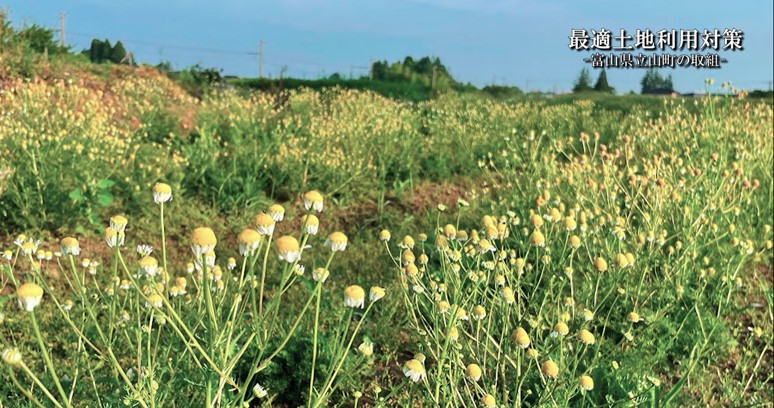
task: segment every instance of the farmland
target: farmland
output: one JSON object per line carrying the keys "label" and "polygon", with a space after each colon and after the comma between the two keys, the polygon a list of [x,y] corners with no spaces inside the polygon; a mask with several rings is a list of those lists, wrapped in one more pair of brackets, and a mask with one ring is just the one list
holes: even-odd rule
{"label": "farmland", "polygon": [[611,96],[592,99],[499,101],[473,94],[445,94],[420,102],[390,99],[370,91],[335,88],[264,92],[224,89],[196,99],[155,69],[115,66],[56,64],[32,79],[10,74],[0,84],[0,283],[1,399],[5,406],[112,406],[173,407],[202,406],[583,406],[652,404],[715,405],[765,404],[772,399],[774,301],[772,275],[773,154],[772,101],[716,96],[696,99]]}

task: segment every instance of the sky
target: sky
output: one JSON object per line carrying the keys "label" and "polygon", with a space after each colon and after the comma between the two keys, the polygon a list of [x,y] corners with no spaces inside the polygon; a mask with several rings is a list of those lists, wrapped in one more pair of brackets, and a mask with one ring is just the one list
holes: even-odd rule
{"label": "sky", "polygon": [[[663,75],[672,74],[676,91],[693,92],[704,89],[704,79],[713,78],[717,84],[728,80],[739,89],[769,89],[774,74],[774,4],[771,0],[721,1],[714,0],[656,1],[651,2],[548,0],[295,0],[275,1],[253,0],[155,0],[111,1],[83,0],[0,0],[0,7],[9,11],[14,26],[32,23],[59,29],[59,12],[65,13],[65,40],[77,50],[88,48],[92,38],[121,40],[139,63],[155,64],[167,60],[177,69],[199,63],[206,67],[222,68],[224,74],[251,77],[259,75],[258,44],[263,41],[264,75],[276,77],[284,66],[289,77],[316,78],[338,72],[345,76],[367,75],[371,60],[401,61],[409,54],[416,59],[426,55],[439,57],[456,80],[480,86],[491,84],[518,86],[529,91],[569,91],[582,68],[592,66],[582,61],[594,52],[570,50],[569,38],[573,29],[597,30],[606,29],[617,35],[622,29],[632,36],[636,30],[689,29],[735,29],[743,31],[742,51],[718,51],[719,56],[728,60],[720,69],[675,68],[662,70]],[[639,91],[644,69],[609,68],[608,81],[618,92]],[[679,55],[687,52],[667,50],[670,54]],[[592,81],[599,71],[591,70]]]}

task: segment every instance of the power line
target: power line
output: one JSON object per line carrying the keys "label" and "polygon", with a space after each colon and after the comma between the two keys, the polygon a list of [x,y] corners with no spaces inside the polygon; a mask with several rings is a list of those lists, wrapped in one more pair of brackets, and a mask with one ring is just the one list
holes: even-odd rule
{"label": "power line", "polygon": [[[220,49],[196,47],[190,46],[171,44],[166,44],[133,39],[121,39],[128,43],[159,47],[197,52],[204,52],[216,54],[248,55],[257,57],[258,53],[249,51],[243,51]],[[80,32],[69,32],[69,34],[81,37],[94,38],[100,38],[100,36],[92,34]]]}

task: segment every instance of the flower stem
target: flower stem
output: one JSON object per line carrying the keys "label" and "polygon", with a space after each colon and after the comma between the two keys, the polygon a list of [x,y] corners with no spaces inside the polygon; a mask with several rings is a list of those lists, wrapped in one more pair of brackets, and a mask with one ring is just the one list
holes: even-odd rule
{"label": "flower stem", "polygon": [[34,331],[36,336],[47,367],[50,372],[59,393],[66,407],[71,407],[67,395],[62,387],[51,360],[42,337],[37,320],[35,316],[35,312],[31,310],[31,319]]}

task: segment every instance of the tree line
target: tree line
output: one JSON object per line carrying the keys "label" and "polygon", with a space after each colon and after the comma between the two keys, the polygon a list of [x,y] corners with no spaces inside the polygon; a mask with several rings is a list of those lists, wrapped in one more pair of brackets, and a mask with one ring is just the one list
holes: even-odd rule
{"label": "tree line", "polygon": [[[665,77],[660,74],[655,68],[648,68],[640,82],[642,94],[671,94],[674,90],[672,75],[670,74]],[[607,93],[615,93],[615,88],[609,85],[607,77],[606,70],[603,68],[600,73],[595,84],[591,86],[591,76],[587,68],[583,68],[574,83],[573,90],[574,93],[596,92]]]}

